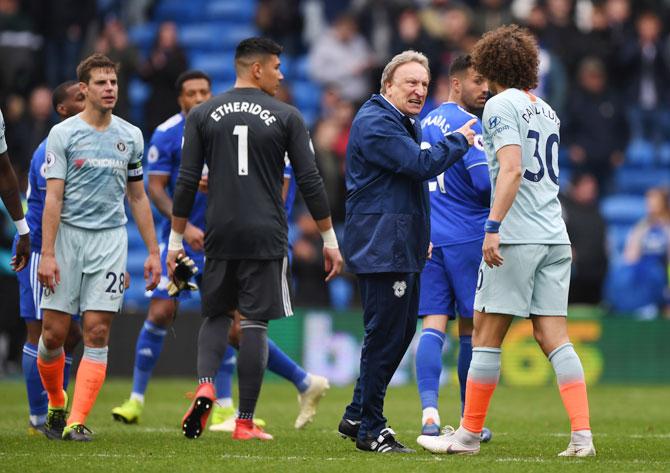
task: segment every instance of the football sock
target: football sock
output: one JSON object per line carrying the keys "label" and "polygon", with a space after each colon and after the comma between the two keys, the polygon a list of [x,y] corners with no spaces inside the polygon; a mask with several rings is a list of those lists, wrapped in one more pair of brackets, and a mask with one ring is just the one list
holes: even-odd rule
{"label": "football sock", "polygon": [[439,380],[442,369],[442,351],[445,339],[445,334],[435,329],[427,328],[422,330],[416,354],[416,368],[417,384],[421,402],[422,409],[438,407]]}
{"label": "football sock", "polygon": [[96,348],[85,346],[83,356],[77,372],[75,383],[74,394],[71,413],[67,421],[67,425],[78,424],[84,424],[87,417],[94,404],[98,394],[104,382],[106,373],[108,352],[108,347]]}
{"label": "football sock", "polygon": [[217,403],[222,407],[228,407],[223,404],[228,404],[229,399],[232,406],[232,380],[235,368],[236,362],[235,350],[230,346],[228,346],[215,378],[215,386],[217,398]]}
{"label": "football sock", "polygon": [[426,424],[429,419],[432,419],[435,424],[440,425],[441,421],[438,410],[434,407],[423,408],[422,415],[422,424]]}
{"label": "football sock", "polygon": [[201,325],[198,336],[197,359],[197,374],[199,380],[207,378],[213,381],[218,371],[228,346],[228,334],[233,320],[224,314],[205,318]]}
{"label": "football sock", "polygon": [[481,433],[490,401],[499,379],[500,373],[500,366],[501,348],[478,347],[473,349],[472,358],[466,384],[466,396],[465,407],[462,422],[462,427],[472,433]]}
{"label": "football sock", "polygon": [[270,339],[267,340],[268,352],[267,369],[276,374],[290,381],[295,385],[299,392],[303,392],[308,388],[310,383],[308,374],[287,355]]}
{"label": "football sock", "polygon": [[139,334],[136,345],[135,364],[133,374],[133,383],[131,399],[136,399],[143,402],[145,393],[154,368],[157,362],[162,349],[165,337],[167,333],[166,329],[146,320]]}
{"label": "football sock", "polygon": [[72,354],[67,354],[66,352],[65,357],[64,373],[63,384],[63,389],[67,391],[68,385],[69,385],[71,368],[73,361],[73,359]]}
{"label": "football sock", "polygon": [[45,347],[41,336],[38,345],[38,353],[37,364],[41,381],[44,388],[47,392],[49,401],[52,407],[65,407],[65,398],[63,392],[63,381],[65,361],[65,355],[62,347],[51,350]]}
{"label": "football sock", "polygon": [[26,342],[23,347],[22,364],[22,369],[26,386],[31,424],[37,426],[45,423],[48,406],[48,398],[41,381],[37,363],[37,346]]}
{"label": "football sock", "polygon": [[552,351],[548,356],[556,374],[560,393],[562,400],[569,417],[571,425],[571,431],[575,431],[590,430],[589,410],[586,387],[582,365],[580,360],[571,343],[565,343]]}
{"label": "football sock", "polygon": [[459,350],[457,366],[461,400],[461,416],[464,409],[467,377],[472,357],[472,339],[470,335],[464,335],[459,337]]}
{"label": "football sock", "polygon": [[250,320],[242,320],[240,324],[242,332],[238,364],[239,406],[240,418],[244,419],[249,414],[253,415],[261,387],[268,357],[267,322]]}

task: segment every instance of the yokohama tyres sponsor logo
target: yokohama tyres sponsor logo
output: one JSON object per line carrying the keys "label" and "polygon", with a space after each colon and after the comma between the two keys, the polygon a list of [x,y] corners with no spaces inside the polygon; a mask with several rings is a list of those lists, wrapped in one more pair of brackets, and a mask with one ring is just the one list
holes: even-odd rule
{"label": "yokohama tyres sponsor logo", "polygon": [[85,166],[89,167],[104,168],[110,168],[122,170],[125,170],[127,165],[125,161],[113,159],[105,158],[79,158],[74,160],[74,163],[77,168],[81,168]]}

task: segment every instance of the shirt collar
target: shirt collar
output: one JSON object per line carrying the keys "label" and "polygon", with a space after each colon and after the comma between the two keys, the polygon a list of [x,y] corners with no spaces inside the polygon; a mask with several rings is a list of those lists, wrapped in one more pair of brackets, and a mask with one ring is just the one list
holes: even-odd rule
{"label": "shirt collar", "polygon": [[[382,94],[380,92],[380,96],[396,110],[400,115],[404,117],[407,116],[403,113],[391,102]],[[411,117],[408,116],[408,117],[411,123],[414,124],[415,122],[415,118]]]}

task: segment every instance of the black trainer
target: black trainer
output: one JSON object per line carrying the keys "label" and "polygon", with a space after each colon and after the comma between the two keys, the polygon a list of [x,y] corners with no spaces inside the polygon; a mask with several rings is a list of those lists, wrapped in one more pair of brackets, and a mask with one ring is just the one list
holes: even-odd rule
{"label": "black trainer", "polygon": [[80,441],[87,442],[92,440],[92,436],[93,432],[82,424],[75,424],[65,428],[62,437],[63,440]]}
{"label": "black trainer", "polygon": [[360,427],[361,421],[356,421],[344,418],[343,418],[340,423],[338,427],[338,431],[340,435],[343,439],[349,439],[352,441],[356,441]]}
{"label": "black trainer", "polygon": [[48,408],[47,418],[45,423],[43,432],[46,437],[52,440],[61,440],[64,429],[66,425],[67,410],[64,408]]}
{"label": "black trainer", "polygon": [[394,439],[395,432],[390,428],[386,428],[381,431],[379,436],[375,438],[370,436],[363,441],[359,440],[356,441],[356,448],[360,450],[381,453],[415,453],[415,450],[406,447]]}

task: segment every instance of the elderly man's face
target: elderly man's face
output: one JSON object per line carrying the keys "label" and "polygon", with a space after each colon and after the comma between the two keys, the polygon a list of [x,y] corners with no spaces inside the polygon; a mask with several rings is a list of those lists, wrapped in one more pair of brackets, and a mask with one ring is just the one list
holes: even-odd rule
{"label": "elderly man's face", "polygon": [[385,97],[399,110],[403,113],[410,116],[416,116],[421,112],[427,95],[429,82],[429,75],[427,70],[420,64],[416,62],[409,62],[399,66],[395,71],[391,81],[386,83],[386,88]]}

